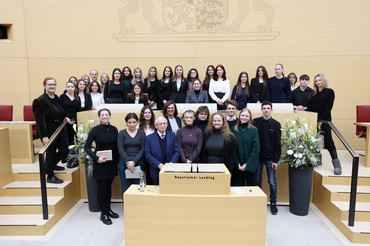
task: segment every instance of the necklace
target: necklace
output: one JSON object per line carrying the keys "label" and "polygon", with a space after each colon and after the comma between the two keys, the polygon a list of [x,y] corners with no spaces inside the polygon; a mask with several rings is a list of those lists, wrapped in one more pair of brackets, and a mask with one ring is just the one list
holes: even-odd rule
{"label": "necklace", "polygon": [[190,132],[189,129],[191,127],[186,127],[187,131],[191,138],[193,133],[193,129],[192,127]]}

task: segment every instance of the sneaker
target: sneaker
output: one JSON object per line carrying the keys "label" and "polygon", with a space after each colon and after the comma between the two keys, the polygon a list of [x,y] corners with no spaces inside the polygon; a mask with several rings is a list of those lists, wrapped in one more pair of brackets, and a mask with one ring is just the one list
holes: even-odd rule
{"label": "sneaker", "polygon": [[271,204],[271,209],[270,207],[272,215],[276,215],[278,212],[278,208],[277,210],[276,204]]}

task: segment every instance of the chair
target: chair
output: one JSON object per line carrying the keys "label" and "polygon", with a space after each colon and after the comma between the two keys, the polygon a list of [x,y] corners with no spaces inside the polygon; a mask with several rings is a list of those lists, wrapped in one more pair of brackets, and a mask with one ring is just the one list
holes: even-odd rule
{"label": "chair", "polygon": [[0,105],[0,121],[12,121],[13,119],[13,105]]}
{"label": "chair", "polygon": [[[26,121],[35,121],[35,118],[33,112],[32,105],[24,105],[23,110],[23,120]],[[32,129],[33,139],[36,139],[36,126],[33,126]]]}
{"label": "chair", "polygon": [[[359,122],[370,122],[370,105],[357,105],[356,108],[356,121]],[[356,135],[360,137],[361,138],[366,138],[366,127],[358,126],[356,126]]]}

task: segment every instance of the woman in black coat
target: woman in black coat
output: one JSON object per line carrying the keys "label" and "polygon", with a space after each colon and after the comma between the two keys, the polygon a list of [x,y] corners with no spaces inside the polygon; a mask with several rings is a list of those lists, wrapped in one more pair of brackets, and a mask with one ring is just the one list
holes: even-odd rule
{"label": "woman in black coat", "polygon": [[314,79],[314,87],[315,91],[309,99],[307,111],[316,112],[318,113],[318,120],[317,124],[319,128],[320,127],[324,134],[324,147],[328,150],[330,154],[332,159],[332,163],[334,167],[334,175],[341,175],[342,171],[340,161],[339,161],[336,149],[334,142],[332,138],[331,129],[328,124],[322,124],[322,121],[332,121],[331,112],[334,103],[335,95],[334,90],[328,88],[328,84],[326,79],[323,74],[317,74]]}
{"label": "woman in black coat", "polygon": [[[110,206],[111,200],[111,187],[114,177],[117,176],[118,156],[117,142],[118,132],[117,128],[109,124],[111,113],[108,109],[99,109],[98,114],[101,124],[91,129],[84,147],[85,152],[93,159],[93,178],[97,181],[98,189],[98,200],[101,211],[101,215],[100,220],[107,225],[113,224],[110,218],[118,218],[119,216],[111,210]],[[110,159],[106,156],[98,154],[98,151],[110,151],[112,159]],[[96,149],[94,153],[91,149],[91,145],[94,140],[96,144]]]}
{"label": "woman in black coat", "polygon": [[201,158],[201,162],[206,163],[224,163],[228,169],[231,175],[236,164],[237,150],[237,145],[235,137],[231,132],[226,121],[225,117],[220,113],[215,113],[211,115],[211,116],[203,137],[203,146]]}
{"label": "woman in black coat", "polygon": [[[41,96],[34,100],[32,105],[35,118],[37,125],[37,135],[41,140],[44,146],[49,140],[49,139],[66,117],[66,110],[56,94],[55,96],[56,86],[56,79],[48,77],[43,80],[44,92]],[[65,130],[62,130],[59,135],[51,145],[46,152],[45,165],[48,183],[62,183],[64,181],[54,176],[54,170],[64,170],[64,167],[57,166],[58,162],[66,157],[68,150],[67,135]]]}
{"label": "woman in black coat", "polygon": [[84,111],[93,109],[92,108],[92,101],[91,94],[88,93],[86,85],[84,81],[82,80],[78,80],[77,87],[78,88],[77,92],[80,99],[80,107],[79,111]]}
{"label": "woman in black coat", "polygon": [[262,103],[265,99],[265,93],[268,79],[268,75],[267,71],[265,67],[261,65],[257,69],[255,79],[254,77],[251,81],[250,90],[250,97],[251,103]]}

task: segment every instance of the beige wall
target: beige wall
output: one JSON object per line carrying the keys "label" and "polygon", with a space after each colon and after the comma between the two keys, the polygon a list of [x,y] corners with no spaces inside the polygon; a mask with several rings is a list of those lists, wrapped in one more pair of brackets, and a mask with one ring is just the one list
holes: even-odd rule
{"label": "beige wall", "polygon": [[[264,64],[272,77],[275,63],[284,63],[285,74],[294,71],[299,75],[306,73],[312,77],[318,73],[323,73],[327,76],[330,86],[336,91],[336,99],[333,112],[334,122],[343,134],[356,149],[364,148],[364,142],[354,137],[355,104],[370,104],[370,84],[367,80],[370,76],[370,45],[369,20],[370,2],[366,0],[359,0],[355,2],[330,0],[322,1],[311,0],[303,1],[283,0],[279,1],[265,0],[210,0],[210,2],[220,2],[224,6],[216,9],[222,17],[214,19],[214,23],[220,21],[220,25],[211,27],[201,26],[199,30],[194,29],[186,30],[183,20],[196,17],[192,16],[194,5],[180,6],[176,13],[186,12],[184,17],[177,19],[178,15],[171,16],[172,8],[166,3],[183,2],[176,0],[128,0],[124,1],[72,0],[57,1],[37,0],[0,0],[0,24],[13,24],[13,41],[0,41],[0,104],[15,104],[14,120],[22,120],[22,105],[31,103],[33,99],[42,93],[42,79],[47,76],[54,76],[58,82],[58,91],[62,92],[66,80],[72,75],[79,77],[93,69],[110,74],[114,67],[122,67],[126,65],[132,67],[141,66],[145,75],[150,65],[156,65],[161,74],[164,66],[182,64],[186,72],[192,67],[197,68],[203,77],[207,65],[222,63],[225,67],[230,81],[234,84],[240,71],[246,70],[252,78],[258,65]],[[196,23],[202,24],[204,20],[198,18]]]}

